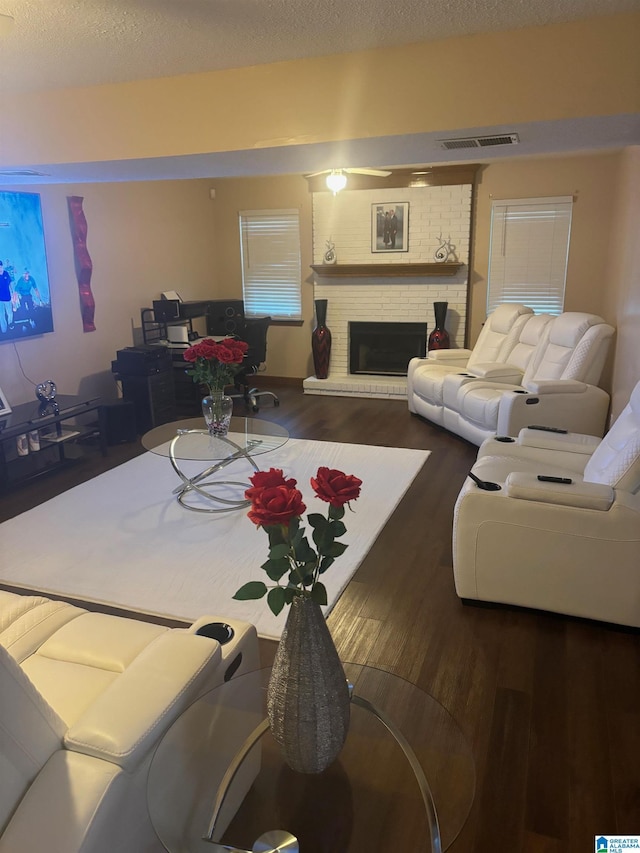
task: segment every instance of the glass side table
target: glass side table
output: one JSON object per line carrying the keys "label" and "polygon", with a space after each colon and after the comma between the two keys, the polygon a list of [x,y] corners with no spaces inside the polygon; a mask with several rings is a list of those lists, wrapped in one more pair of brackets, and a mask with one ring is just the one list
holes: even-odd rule
{"label": "glass side table", "polygon": [[[183,420],[161,425],[144,434],[142,444],[146,450],[169,459],[182,483],[173,492],[181,504],[189,509],[200,512],[223,512],[246,507],[249,503],[244,497],[244,492],[250,485],[245,481],[220,479],[216,475],[226,467],[246,459],[255,471],[260,469],[253,458],[279,448],[289,439],[288,431],[278,424],[254,418],[233,417],[227,437],[213,436],[203,426],[203,419],[198,418]],[[185,473],[186,462],[206,463],[205,469],[200,466],[195,474]]]}
{"label": "glass side table", "polygon": [[[334,764],[319,775],[296,774],[281,760],[279,748],[267,730],[238,766],[238,774],[230,783],[217,826],[207,841],[219,797],[230,778],[224,774],[234,766],[240,740],[221,736],[220,726],[206,726],[206,713],[224,714],[211,695],[195,703],[171,728],[159,746],[151,766],[148,784],[149,811],[159,837],[168,853],[219,853],[223,851],[289,851],[293,853],[368,853],[391,850],[432,853],[447,849],[459,834],[469,814],[475,791],[475,766],[470,747],[455,720],[432,696],[393,674],[372,667],[347,663],[343,666],[354,689],[350,728],[345,746]],[[196,728],[207,733],[198,739],[193,771],[179,756],[179,747]],[[258,679],[265,705],[269,668],[237,679]],[[433,819],[418,782],[421,774],[426,781],[438,832],[433,832]],[[172,766],[195,781],[185,796],[185,783],[171,777]],[[392,723],[389,729],[380,718]],[[412,767],[411,755],[419,767]]]}

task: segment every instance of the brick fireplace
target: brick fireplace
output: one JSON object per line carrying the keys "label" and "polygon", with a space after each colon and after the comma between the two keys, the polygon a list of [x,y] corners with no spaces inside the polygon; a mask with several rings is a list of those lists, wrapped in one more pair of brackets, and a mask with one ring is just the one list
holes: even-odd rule
{"label": "brick fireplace", "polygon": [[[447,327],[453,347],[464,347],[467,316],[468,269],[472,184],[394,189],[345,191],[335,196],[327,192],[313,192],[314,273],[314,299],[328,299],[326,322],[333,336],[328,379],[319,380],[312,376],[304,380],[304,393],[352,396],[406,398],[406,375],[354,373],[350,370],[350,325],[357,323],[426,323],[425,339],[434,327],[433,302],[448,301]],[[408,251],[379,254],[372,253],[371,206],[409,201]],[[455,259],[461,265],[453,272],[432,262],[443,237],[455,246]],[[328,240],[334,243],[338,262],[330,271],[321,267]],[[353,274],[361,265],[366,265],[367,275]],[[430,265],[427,275],[420,265]],[[380,276],[374,273],[380,263]]]}

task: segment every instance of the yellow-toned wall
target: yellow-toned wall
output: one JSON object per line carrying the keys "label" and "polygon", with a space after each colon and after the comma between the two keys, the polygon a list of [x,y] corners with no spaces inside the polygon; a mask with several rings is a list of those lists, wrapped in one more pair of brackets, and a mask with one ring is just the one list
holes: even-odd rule
{"label": "yellow-toned wall", "polygon": [[[26,375],[35,383],[52,378],[61,393],[74,394],[78,391],[116,397],[116,388],[110,367],[118,349],[139,343],[140,311],[164,290],[175,289],[189,299],[209,296],[216,286],[216,240],[208,181],[183,181],[177,182],[129,183],[34,187],[41,195],[55,332],[34,338],[0,343],[0,387],[13,405],[35,399],[33,386],[22,376],[20,361]],[[83,333],[66,198],[69,194],[83,196],[88,227],[87,244],[93,262],[92,289],[96,304],[94,332]]]}
{"label": "yellow-toned wall", "polygon": [[611,415],[614,419],[626,404],[635,385],[640,379],[640,150],[640,146],[624,150],[621,156],[615,208],[612,224],[611,256],[611,277],[603,287],[603,299],[615,307],[615,323],[617,332],[612,388],[612,400]]}
{"label": "yellow-toned wall", "polygon": [[[565,302],[565,309],[598,313],[615,326],[617,321],[617,308],[614,296],[612,256],[622,250],[612,244],[616,231],[612,220],[618,207],[619,175],[622,154],[614,153],[509,160],[493,162],[480,170],[477,184],[471,269],[470,343],[474,343],[486,316],[486,289],[490,227],[491,199],[499,198],[573,195],[576,200],[574,205]],[[219,243],[218,278],[233,289],[224,295],[241,295],[241,276],[239,262],[239,236],[237,232],[237,211],[244,208],[299,207],[301,211],[301,230],[303,250],[303,297],[304,326],[300,328],[276,327],[269,330],[268,373],[279,376],[302,377],[311,374],[309,336],[313,314],[312,277],[308,275],[311,246],[310,195],[302,178],[262,178],[216,181],[216,230],[227,235]]]}
{"label": "yellow-toned wall", "polygon": [[214,205],[214,221],[217,240],[217,279],[220,284],[219,296],[242,298],[242,279],[240,253],[240,237],[238,215],[241,210],[272,209],[298,209],[300,217],[303,325],[272,325],[268,332],[268,372],[275,376],[303,378],[313,373],[310,345],[313,314],[313,280],[310,266],[313,261],[312,250],[312,197],[306,180],[301,176],[281,176],[283,177],[230,179],[219,180],[211,182],[216,191]]}
{"label": "yellow-toned wall", "polygon": [[[118,349],[139,342],[140,311],[163,291],[175,289],[186,299],[242,297],[238,213],[241,209],[294,208],[300,209],[302,255],[304,323],[300,326],[274,326],[269,330],[267,367],[269,375],[302,378],[311,374],[310,332],[313,313],[311,196],[301,175],[273,178],[208,180],[33,187],[41,193],[53,302],[55,333],[37,338],[0,345],[0,387],[14,405],[33,398],[33,388],[21,375],[16,350],[28,376],[36,382],[53,377],[62,393],[90,392],[116,395],[110,364]],[[639,332],[640,284],[637,229],[640,218],[640,147],[616,153],[494,162],[481,170],[477,192],[472,265],[471,340],[473,344],[485,316],[486,280],[491,195],[502,197],[575,194],[566,300],[566,309],[598,312],[619,329],[615,364],[607,372],[615,376],[614,397],[626,402],[631,387],[640,377]],[[96,332],[83,334],[67,212],[66,195],[82,195],[88,223],[88,245],[93,261],[92,289],[96,300]]]}
{"label": "yellow-toned wall", "polygon": [[[1,94],[2,115],[11,117],[11,133],[0,134],[0,160],[5,167],[29,163],[85,162],[240,150],[287,145],[577,117],[634,113],[640,108],[640,12],[371,51],[124,84],[15,95]],[[393,68],[394,74],[380,74],[380,68]]]}
{"label": "yellow-toned wall", "polygon": [[566,196],[574,197],[564,310],[597,313],[615,326],[616,310],[610,299],[612,221],[618,189],[619,152],[561,157],[544,157],[527,160],[516,159],[496,162],[480,171],[477,186],[474,232],[474,248],[471,293],[471,339],[475,341],[485,316],[491,215],[491,203],[494,199]]}

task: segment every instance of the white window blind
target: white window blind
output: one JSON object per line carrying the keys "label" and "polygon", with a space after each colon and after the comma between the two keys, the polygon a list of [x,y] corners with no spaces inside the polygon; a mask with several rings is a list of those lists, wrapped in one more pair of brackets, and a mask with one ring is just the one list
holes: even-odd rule
{"label": "white window blind", "polygon": [[300,240],[298,210],[267,210],[241,211],[239,215],[240,223],[244,308],[246,316],[270,316],[275,319],[285,319],[298,320],[302,318]]}
{"label": "white window blind", "polygon": [[563,310],[573,199],[566,197],[497,200],[492,203],[492,213],[488,280],[487,313],[492,312],[501,303],[523,303],[538,313],[560,314]]}

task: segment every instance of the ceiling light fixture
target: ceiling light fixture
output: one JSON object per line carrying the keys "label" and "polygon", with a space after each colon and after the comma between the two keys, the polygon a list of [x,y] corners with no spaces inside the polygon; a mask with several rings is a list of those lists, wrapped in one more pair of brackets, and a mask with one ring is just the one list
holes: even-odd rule
{"label": "ceiling light fixture", "polygon": [[333,170],[326,176],[326,185],[333,193],[335,195],[346,187],[347,182],[347,178],[342,170]]}
{"label": "ceiling light fixture", "polygon": [[15,22],[14,18],[10,15],[0,13],[0,36],[4,36],[8,34],[11,30]]}
{"label": "ceiling light fixture", "polygon": [[390,176],[392,172],[388,170],[375,169],[355,167],[350,168],[330,169],[320,171],[305,175],[305,178],[310,179],[324,175],[326,175],[325,182],[327,187],[335,194],[346,187],[348,174],[353,174],[385,178]]}

